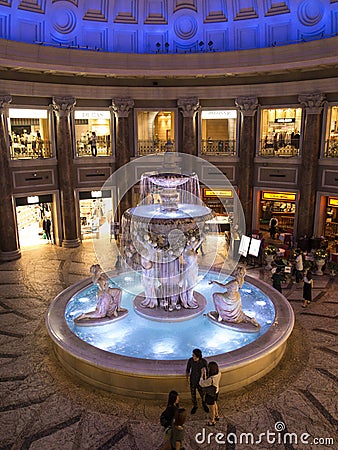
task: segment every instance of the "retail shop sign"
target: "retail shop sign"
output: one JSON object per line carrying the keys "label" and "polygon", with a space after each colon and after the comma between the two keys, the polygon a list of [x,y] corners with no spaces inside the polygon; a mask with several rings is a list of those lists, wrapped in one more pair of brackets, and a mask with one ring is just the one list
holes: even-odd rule
{"label": "retail shop sign", "polygon": [[204,196],[207,197],[220,197],[233,198],[233,191],[229,189],[224,190],[224,189],[215,190],[205,189],[204,190]]}
{"label": "retail shop sign", "polygon": [[280,200],[291,201],[295,201],[296,197],[296,195],[295,193],[275,192],[263,192],[262,197],[263,200],[274,200],[278,201]]}
{"label": "retail shop sign", "polygon": [[275,123],[295,123],[295,118],[276,118],[275,121]]}

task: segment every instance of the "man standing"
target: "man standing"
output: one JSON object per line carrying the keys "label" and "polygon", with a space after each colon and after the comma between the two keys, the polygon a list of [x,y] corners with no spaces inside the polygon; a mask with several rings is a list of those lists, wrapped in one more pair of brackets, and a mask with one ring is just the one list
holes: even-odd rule
{"label": "man standing", "polygon": [[51,241],[51,221],[48,217],[44,217],[43,222],[43,229],[46,235],[46,240],[47,238],[50,243]]}
{"label": "man standing", "polygon": [[186,373],[186,377],[187,383],[190,382],[191,400],[192,398],[193,407],[190,414],[195,414],[197,410],[198,406],[197,405],[196,391],[197,389],[202,400],[203,408],[205,412],[209,412],[209,409],[204,400],[204,395],[203,388],[199,384],[201,373],[203,368],[207,369],[207,362],[202,356],[202,351],[199,349],[194,349],[192,353],[192,357],[188,360],[187,364]]}
{"label": "man standing", "polygon": [[274,216],[272,216],[270,220],[269,225],[270,237],[274,240],[277,232],[278,221],[276,217]]}

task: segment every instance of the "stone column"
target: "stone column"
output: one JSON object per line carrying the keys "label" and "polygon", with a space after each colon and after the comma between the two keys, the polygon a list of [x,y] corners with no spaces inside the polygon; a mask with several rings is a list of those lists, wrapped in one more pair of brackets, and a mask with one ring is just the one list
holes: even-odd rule
{"label": "stone column", "polygon": [[75,173],[73,159],[73,145],[70,118],[70,114],[76,104],[76,100],[72,97],[53,97],[52,105],[56,118],[56,144],[58,164],[58,172],[59,186],[61,201],[62,227],[63,231],[62,242],[62,246],[66,248],[73,248],[77,247],[81,244],[78,234],[78,221],[75,197]]}
{"label": "stone column", "polygon": [[[129,114],[134,106],[134,101],[129,97],[124,98],[116,98],[112,99],[112,105],[111,107],[117,117],[116,134],[115,163],[116,170],[120,169],[126,165],[130,160],[130,154],[132,146],[129,137]],[[132,191],[129,189],[121,199],[118,191],[119,211],[119,219],[121,218],[124,212],[132,206]],[[124,191],[130,187],[127,186],[128,176],[124,176],[121,169],[121,177],[119,177],[119,190]]]}
{"label": "stone column", "polygon": [[298,208],[297,233],[297,237],[305,236],[310,237],[313,235],[315,210],[315,198],[317,187],[317,181],[318,165],[320,154],[321,132],[322,112],[325,99],[324,95],[320,93],[312,93],[314,94],[301,95],[297,98],[305,110],[305,118],[302,143],[302,159],[299,171],[299,180],[298,184],[300,192],[300,198]]}
{"label": "stone column", "polygon": [[12,194],[13,192],[12,176],[9,163],[9,152],[6,121],[6,110],[12,99],[10,95],[4,95],[0,97],[0,175],[0,200],[1,204],[0,221],[0,258],[4,261],[10,261],[20,258],[21,254],[19,247],[18,236],[15,207]]}
{"label": "stone column", "polygon": [[254,167],[255,149],[255,116],[258,105],[258,99],[255,97],[238,97],[234,103],[239,107],[241,114],[240,140],[238,174],[237,173],[238,185],[238,193],[243,209],[246,225],[246,232],[251,234],[252,228],[253,196]]}
{"label": "stone column", "polygon": [[182,153],[186,153],[191,155],[198,156],[197,144],[196,127],[195,118],[196,114],[200,109],[199,100],[195,97],[190,97],[186,98],[181,98],[177,100],[177,105],[180,109],[183,116],[183,132]]}

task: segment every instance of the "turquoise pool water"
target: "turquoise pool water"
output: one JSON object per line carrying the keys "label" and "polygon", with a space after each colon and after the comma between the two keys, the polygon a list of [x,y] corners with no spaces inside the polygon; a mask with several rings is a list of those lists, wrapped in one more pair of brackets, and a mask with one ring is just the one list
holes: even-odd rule
{"label": "turquoise pool water", "polygon": [[[201,280],[195,289],[207,299],[207,306],[203,314],[192,319],[178,322],[159,322],[141,316],[134,311],[133,303],[134,297],[143,291],[140,274],[132,272],[110,278],[111,285],[116,285],[123,289],[123,293],[121,306],[128,309],[129,313],[125,318],[103,326],[81,327],[75,325],[74,320],[80,313],[95,309],[97,287],[92,285],[80,291],[70,299],[66,307],[65,316],[68,325],[72,332],[82,340],[95,347],[117,354],[135,358],[142,358],[156,360],[177,360],[190,358],[192,348],[200,348],[206,358],[241,348],[255,340],[267,331],[273,323],[275,318],[275,309],[271,300],[258,288],[246,282],[241,290],[242,303],[244,312],[251,317],[255,317],[261,327],[259,333],[242,333],[218,326],[207,318],[205,314],[215,309],[212,300],[212,292],[220,291],[220,287],[208,284],[211,279],[218,279],[218,274],[213,272],[200,273]],[[221,276],[218,281],[225,282],[226,278]]]}

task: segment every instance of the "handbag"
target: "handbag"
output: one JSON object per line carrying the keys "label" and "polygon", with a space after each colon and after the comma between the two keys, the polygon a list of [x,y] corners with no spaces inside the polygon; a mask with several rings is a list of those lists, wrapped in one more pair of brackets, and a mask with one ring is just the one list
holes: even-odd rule
{"label": "handbag", "polygon": [[215,398],[216,396],[216,386],[213,385],[213,381],[212,379],[212,384],[203,388],[204,390],[205,395],[211,397],[211,398]]}

